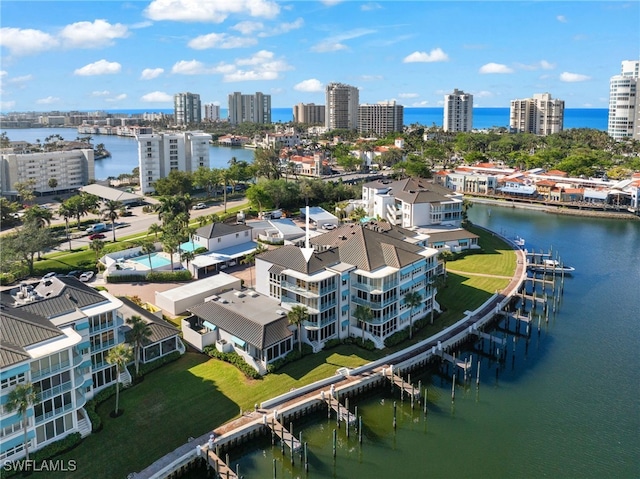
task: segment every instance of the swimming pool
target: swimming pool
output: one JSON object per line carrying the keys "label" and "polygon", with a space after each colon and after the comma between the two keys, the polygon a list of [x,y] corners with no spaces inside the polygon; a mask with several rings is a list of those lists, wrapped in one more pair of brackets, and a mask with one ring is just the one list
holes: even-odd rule
{"label": "swimming pool", "polygon": [[149,258],[149,255],[144,255],[130,259],[147,267],[149,267],[149,259],[151,259],[151,264],[153,268],[158,268],[170,265],[171,261],[167,258],[156,252],[151,254]]}

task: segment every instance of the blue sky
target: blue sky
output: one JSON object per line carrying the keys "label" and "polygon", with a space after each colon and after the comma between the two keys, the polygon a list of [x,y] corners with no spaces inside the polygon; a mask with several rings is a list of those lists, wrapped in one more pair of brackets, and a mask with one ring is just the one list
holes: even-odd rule
{"label": "blue sky", "polygon": [[475,107],[508,107],[510,100],[545,92],[564,100],[567,108],[608,108],[608,79],[620,71],[621,61],[640,58],[640,1],[523,2],[501,1],[292,1],[252,0],[50,1],[1,0],[0,5],[0,111],[135,109],[155,110],[173,108],[173,94],[188,91],[200,94],[203,103],[215,103],[226,109],[228,94],[237,91],[248,94],[259,91],[272,95],[272,107],[290,107],[299,102],[324,104],[324,87],[331,82],[343,82],[360,88],[360,104],[394,100],[406,107],[441,107],[443,96],[457,88],[473,94]]}

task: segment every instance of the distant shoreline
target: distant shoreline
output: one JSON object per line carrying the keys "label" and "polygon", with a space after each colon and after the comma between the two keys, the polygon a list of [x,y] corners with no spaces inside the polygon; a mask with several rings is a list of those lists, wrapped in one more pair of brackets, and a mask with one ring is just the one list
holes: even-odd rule
{"label": "distant shoreline", "polygon": [[612,211],[599,211],[593,210],[572,208],[540,204],[532,204],[514,199],[503,200],[503,199],[480,198],[472,196],[466,196],[474,203],[490,205],[507,208],[529,209],[530,210],[543,211],[550,214],[573,216],[592,217],[613,219],[628,220],[640,220],[640,216],[630,212]]}

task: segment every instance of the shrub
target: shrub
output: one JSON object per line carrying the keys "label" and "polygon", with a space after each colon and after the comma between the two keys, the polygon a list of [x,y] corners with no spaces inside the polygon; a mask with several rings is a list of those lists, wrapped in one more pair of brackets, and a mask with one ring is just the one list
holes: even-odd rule
{"label": "shrub", "polygon": [[[38,464],[45,460],[53,458],[56,456],[69,451],[76,447],[82,440],[80,433],[76,432],[67,435],[64,438],[54,442],[35,452],[31,457],[32,464],[30,465],[25,464],[22,469],[16,466],[11,468],[3,467],[2,477],[7,478],[15,476],[22,472],[22,475],[31,474],[31,472],[25,473],[23,471],[34,463]],[[13,463],[16,464],[23,462],[22,460]]]}
{"label": "shrub", "polygon": [[5,286],[11,284],[16,281],[16,278],[14,274],[8,272],[6,273],[0,273],[0,284],[1,286]]}
{"label": "shrub", "polygon": [[156,360],[146,364],[140,364],[138,373],[137,377],[141,377],[159,368],[164,365],[169,363],[175,361],[181,357],[180,351],[175,351],[171,353]]}
{"label": "shrub", "polygon": [[281,358],[269,364],[267,368],[268,372],[274,372],[278,370],[284,366],[305,356],[313,353],[312,347],[307,344],[303,344],[302,353],[296,348],[285,356],[284,358]]}
{"label": "shrub", "polygon": [[188,281],[192,279],[192,275],[190,271],[184,270],[169,272],[171,271],[151,272],[146,275],[146,280],[150,282],[169,282],[184,281]]}
{"label": "shrub", "polygon": [[205,247],[199,247],[195,249],[194,252],[195,255],[203,254],[208,252],[208,249]]}
{"label": "shrub", "polygon": [[203,349],[206,355],[229,363],[235,366],[249,378],[256,379],[261,379],[261,374],[251,366],[238,354],[234,352],[226,353],[219,352],[214,346],[208,346]]}
{"label": "shrub", "polygon": [[92,425],[92,432],[94,433],[99,432],[102,428],[102,419],[96,411],[97,406],[108,399],[116,393],[116,386],[112,385],[102,390],[95,395],[93,399],[89,400],[85,405],[85,410],[86,410]]}
{"label": "shrub", "polygon": [[337,346],[343,343],[342,342],[341,340],[336,338],[337,339],[331,339],[326,341],[324,345],[324,350],[329,349]]}
{"label": "shrub", "polygon": [[106,277],[107,283],[126,283],[145,282],[147,281],[146,276],[142,275],[129,274],[127,275],[110,275]]}

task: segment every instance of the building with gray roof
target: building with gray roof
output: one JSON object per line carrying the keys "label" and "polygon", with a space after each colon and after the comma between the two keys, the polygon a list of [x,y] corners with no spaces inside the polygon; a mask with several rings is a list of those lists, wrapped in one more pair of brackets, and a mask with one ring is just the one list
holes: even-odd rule
{"label": "building with gray roof", "polygon": [[367,183],[362,186],[362,201],[369,217],[386,219],[392,225],[400,226],[405,228],[438,225],[451,225],[459,227],[462,220],[462,207],[463,195],[433,182],[423,179],[409,178],[395,181],[382,179]]}
{"label": "building with gray roof", "polygon": [[[371,222],[367,224],[348,224],[309,239],[314,251],[307,260],[302,248],[292,245],[265,252],[256,257],[256,291],[278,300],[283,309],[290,310],[299,304],[307,309],[309,317],[303,324],[301,340],[311,345],[315,351],[321,350],[327,340],[351,336],[368,338],[379,348],[384,347],[384,339],[396,332],[410,326],[414,319],[423,316],[435,306],[435,291],[429,283],[437,267],[437,251],[425,246],[426,236],[384,223]],[[422,299],[420,306],[411,308],[403,301],[407,292],[416,292]],[[354,315],[357,308],[369,308],[372,316],[365,321],[356,319]]]}
{"label": "building with gray roof", "polygon": [[232,290],[211,297],[202,303],[190,308],[191,317],[183,320],[182,328],[185,340],[200,350],[209,345],[214,345],[221,352],[235,351],[259,372],[265,374],[269,363],[283,357],[293,349],[294,335],[289,326],[285,310],[280,307],[278,301],[251,290]]}

